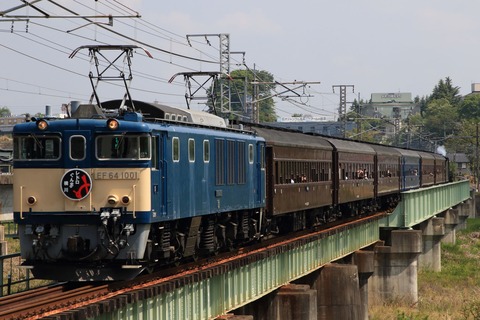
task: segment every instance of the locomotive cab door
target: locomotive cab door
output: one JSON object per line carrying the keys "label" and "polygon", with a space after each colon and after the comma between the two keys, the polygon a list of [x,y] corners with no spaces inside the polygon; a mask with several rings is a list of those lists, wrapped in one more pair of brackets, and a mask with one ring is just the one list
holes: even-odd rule
{"label": "locomotive cab door", "polygon": [[265,166],[266,160],[265,149],[265,145],[262,141],[257,144],[257,166],[258,170],[257,185],[256,200],[255,198],[256,203],[261,205],[265,204],[266,186],[266,177]]}
{"label": "locomotive cab door", "polygon": [[92,155],[95,151],[90,149],[93,144],[91,141],[92,137],[90,131],[82,130],[84,131],[76,130],[66,130],[63,135],[63,148],[64,152],[63,159],[65,159],[65,168],[91,168],[91,157],[86,155]]}
{"label": "locomotive cab door", "polygon": [[162,216],[165,212],[166,209],[165,204],[165,195],[166,189],[164,185],[166,183],[165,174],[165,163],[163,158],[164,152],[163,153],[164,138],[161,134],[154,132],[152,135],[152,152],[151,165],[152,201],[152,209],[156,216]]}

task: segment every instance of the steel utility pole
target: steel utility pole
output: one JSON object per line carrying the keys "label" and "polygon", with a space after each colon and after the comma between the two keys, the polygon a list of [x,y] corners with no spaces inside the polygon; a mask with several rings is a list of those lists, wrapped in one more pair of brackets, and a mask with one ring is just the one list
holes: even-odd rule
{"label": "steel utility pole", "polygon": [[[308,82],[302,81],[284,82],[272,81],[274,82],[256,81],[256,80],[252,82],[254,90],[254,101],[252,101],[252,117],[257,124],[259,121],[259,102],[268,99],[275,97],[279,97],[283,99],[299,98],[306,97],[312,97],[312,95],[306,93],[306,87],[311,84],[320,84],[320,82]],[[280,92],[274,94],[270,96],[264,97],[258,99],[258,90],[257,85],[276,85],[281,86],[284,90]],[[302,89],[302,94],[295,91],[300,89]]]}
{"label": "steel utility pole", "polygon": [[347,105],[346,96],[346,91],[347,87],[351,87],[352,88],[352,92],[354,92],[354,85],[333,85],[332,87],[334,94],[335,92],[335,88],[340,88],[340,95],[339,114],[339,118],[342,122],[342,126],[343,136],[345,139],[346,135],[346,103]]}
{"label": "steel utility pole", "polygon": [[191,34],[186,36],[188,42],[191,46],[190,39],[192,37],[204,37],[208,44],[210,44],[208,37],[214,36],[219,38],[219,42],[220,46],[219,50],[220,58],[220,74],[218,79],[220,88],[220,108],[221,112],[231,112],[231,92],[229,83],[230,79],[230,38],[229,34]]}

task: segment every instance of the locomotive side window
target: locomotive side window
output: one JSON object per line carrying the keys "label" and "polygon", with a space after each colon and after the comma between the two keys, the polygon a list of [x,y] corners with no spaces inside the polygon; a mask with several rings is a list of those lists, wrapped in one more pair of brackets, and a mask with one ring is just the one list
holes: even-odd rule
{"label": "locomotive side window", "polygon": [[179,162],[180,160],[180,141],[178,137],[174,137],[172,140],[172,160],[175,162]]}
{"label": "locomotive side window", "polygon": [[85,158],[86,150],[86,141],[84,136],[73,136],[71,137],[70,138],[70,147],[69,145],[70,158],[74,160],[82,160]]}
{"label": "locomotive side window", "polygon": [[189,162],[195,162],[195,140],[193,139],[188,139],[188,152]]}
{"label": "locomotive side window", "polygon": [[265,150],[264,145],[261,145],[260,150],[260,164],[262,169],[266,168],[265,167]]}
{"label": "locomotive side window", "polygon": [[203,143],[203,159],[204,163],[209,163],[210,159],[210,144],[208,140],[204,140]]}
{"label": "locomotive side window", "polygon": [[117,159],[124,160],[145,160],[150,159],[151,150],[150,149],[150,135],[103,135],[96,138],[96,155],[99,160]]}
{"label": "locomotive side window", "polygon": [[14,160],[58,160],[60,157],[60,148],[61,142],[59,137],[55,136],[46,136],[31,135],[27,136],[20,136],[14,137]]}
{"label": "locomotive side window", "polygon": [[251,144],[249,144],[249,163],[252,164],[253,164],[254,158],[254,152],[253,145]]}

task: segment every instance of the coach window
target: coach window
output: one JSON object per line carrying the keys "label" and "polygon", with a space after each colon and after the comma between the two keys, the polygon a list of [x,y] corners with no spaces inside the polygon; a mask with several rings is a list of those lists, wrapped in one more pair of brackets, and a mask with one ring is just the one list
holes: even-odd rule
{"label": "coach window", "polygon": [[189,139],[188,142],[188,150],[189,162],[195,162],[195,140],[193,139]]}
{"label": "coach window", "polygon": [[172,140],[172,158],[173,162],[179,162],[180,160],[180,142],[178,137],[174,137]]}
{"label": "coach window", "polygon": [[70,148],[69,146],[70,154],[70,158],[74,160],[82,160],[85,158],[86,148],[86,141],[84,136],[74,136],[70,137]]}
{"label": "coach window", "polygon": [[210,159],[210,145],[208,140],[204,140],[203,143],[203,159],[204,163],[209,163]]}

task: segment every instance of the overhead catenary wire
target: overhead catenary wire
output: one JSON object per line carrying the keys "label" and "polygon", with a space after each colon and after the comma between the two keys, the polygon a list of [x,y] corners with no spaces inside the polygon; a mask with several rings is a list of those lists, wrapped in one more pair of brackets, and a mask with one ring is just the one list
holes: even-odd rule
{"label": "overhead catenary wire", "polygon": [[[142,17],[140,18],[129,18],[116,20],[115,24],[132,28],[141,33],[140,40],[135,34],[135,38],[108,27],[99,25],[96,28],[103,30],[102,35],[114,39],[123,39],[123,41],[131,41],[154,50],[160,49],[158,51],[191,61],[219,64],[218,59],[206,51],[198,49],[198,46],[190,47],[186,42],[185,36],[168,30],[150,22]],[[207,57],[213,59],[211,61],[177,53],[174,49],[168,50],[151,43],[151,40],[142,39],[145,35],[168,41],[172,43],[191,48],[200,53],[203,57]],[[107,9],[114,11],[113,14],[117,14],[136,12],[115,0],[106,0],[101,3]],[[159,76],[135,70],[134,75],[151,81],[167,82],[168,80]],[[198,71],[198,69],[182,64],[159,58],[155,56],[155,61],[179,67],[186,70],[193,71]],[[317,107],[304,105],[300,102],[285,101],[297,107],[302,104],[303,110],[311,113],[322,114]],[[76,19],[70,19],[78,25],[78,18],[82,17],[75,11],[58,4],[54,1],[51,2],[55,5],[76,16]],[[90,37],[86,37],[79,33],[68,33],[69,36],[73,36],[81,39],[102,43],[106,42]],[[157,92],[153,90],[138,89],[141,91],[161,95],[165,95],[183,97],[183,94],[176,94],[161,92]],[[65,34],[65,30],[41,24],[32,20],[30,24],[44,27]],[[89,10],[102,13],[102,9],[82,4],[78,1],[74,0],[75,3],[82,5]],[[236,60],[233,55],[230,60],[237,65],[242,65],[242,62]],[[43,41],[47,43],[51,41],[44,37],[41,37]],[[176,82],[176,86],[184,86],[184,83]],[[206,45],[200,41],[195,41],[196,44]],[[57,48],[51,48],[52,50],[56,49],[63,51],[61,46]],[[209,49],[215,49],[215,46],[210,46]],[[95,22],[91,19],[83,19],[85,20]],[[134,21],[134,24],[127,21]],[[276,108],[282,111],[277,105]],[[135,87],[131,90],[137,90]],[[68,68],[63,69],[68,70]]]}

